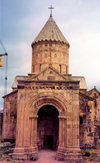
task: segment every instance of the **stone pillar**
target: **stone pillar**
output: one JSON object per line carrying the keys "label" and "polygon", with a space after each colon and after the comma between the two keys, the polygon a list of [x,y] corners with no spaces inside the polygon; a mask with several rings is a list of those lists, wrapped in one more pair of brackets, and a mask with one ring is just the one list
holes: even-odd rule
{"label": "stone pillar", "polygon": [[79,144],[79,134],[77,134],[78,129],[78,125],[74,125],[73,128],[75,128],[74,132],[73,130],[74,134],[72,133],[74,136],[72,140],[71,138],[72,143],[71,146],[67,145],[65,156],[65,160],[69,161],[71,163],[72,160],[72,162],[75,161],[80,162],[80,161],[82,158],[81,152]]}
{"label": "stone pillar", "polygon": [[97,157],[100,161],[100,139],[98,137],[98,142],[96,148]]}
{"label": "stone pillar", "polygon": [[37,141],[37,120],[38,116],[31,116],[30,119],[30,126],[31,124],[30,129],[30,150],[31,156],[33,159],[33,160],[37,159],[38,152]]}
{"label": "stone pillar", "polygon": [[59,144],[57,152],[57,159],[60,160],[64,160],[66,148],[66,117],[64,116],[59,116]]}
{"label": "stone pillar", "polygon": [[82,158],[79,142],[79,106],[75,105],[75,107],[73,104],[72,110],[69,114],[67,118],[67,127],[66,125],[67,129],[67,146],[65,156],[65,160],[68,160],[66,161],[71,163],[72,162],[74,163],[75,161],[79,162],[83,159]]}
{"label": "stone pillar", "polygon": [[[38,150],[37,145],[37,120],[38,116],[30,116],[29,119],[30,124],[29,128],[30,136],[30,142],[28,146],[25,146],[24,143],[24,137],[21,138],[21,140],[19,139],[22,135],[23,137],[24,133],[22,134],[21,132],[21,136],[19,137],[18,135],[18,138],[16,146],[14,150],[13,157],[15,159],[17,159],[30,160],[30,159],[35,160],[37,159]],[[24,131],[25,132],[22,127],[20,131],[23,132]],[[19,143],[18,140],[21,141]],[[22,124],[21,122],[20,126]]]}
{"label": "stone pillar", "polygon": [[17,115],[17,119],[16,134],[16,144],[13,154],[13,158],[16,159],[27,159],[27,155],[25,151],[24,144],[24,126],[25,128],[24,123],[24,118],[25,114],[24,110],[25,112],[24,107],[24,97],[20,92],[18,99],[19,99],[18,102]]}

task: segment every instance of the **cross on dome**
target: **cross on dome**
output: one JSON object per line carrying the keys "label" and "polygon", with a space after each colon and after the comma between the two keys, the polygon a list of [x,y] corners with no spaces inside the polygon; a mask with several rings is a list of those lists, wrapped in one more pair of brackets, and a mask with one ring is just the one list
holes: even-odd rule
{"label": "cross on dome", "polygon": [[50,17],[52,17],[52,11],[54,8],[51,4],[50,7],[47,8],[50,9]]}

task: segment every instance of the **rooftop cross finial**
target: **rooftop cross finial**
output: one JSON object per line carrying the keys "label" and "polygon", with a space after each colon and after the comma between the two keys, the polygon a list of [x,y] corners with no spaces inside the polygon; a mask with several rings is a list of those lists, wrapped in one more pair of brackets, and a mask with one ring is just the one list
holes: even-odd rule
{"label": "rooftop cross finial", "polygon": [[54,6],[53,8],[51,4],[50,7],[47,8],[51,10],[50,13],[51,18],[52,16],[52,11],[54,8]]}

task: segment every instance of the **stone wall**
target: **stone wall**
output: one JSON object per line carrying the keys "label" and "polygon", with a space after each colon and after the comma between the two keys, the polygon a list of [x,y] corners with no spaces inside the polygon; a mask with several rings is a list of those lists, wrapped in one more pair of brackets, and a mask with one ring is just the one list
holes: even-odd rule
{"label": "stone wall", "polygon": [[2,140],[9,141],[13,141],[15,140],[16,132],[16,126],[17,110],[17,91],[15,91],[13,92],[8,95],[4,97],[4,110],[3,123],[3,127]]}
{"label": "stone wall", "polygon": [[95,145],[96,142],[95,141],[96,130],[95,132],[95,110],[94,103],[93,99],[88,96],[87,97],[85,92],[85,94],[81,94],[80,92],[80,146],[83,147],[95,147],[96,143]]}
{"label": "stone wall", "polygon": [[68,74],[69,72],[69,49],[67,45],[59,42],[41,42],[37,44],[34,44],[33,48],[32,46],[32,73],[38,73],[45,69],[49,65],[51,64],[57,71],[63,74]]}
{"label": "stone wall", "polygon": [[2,130],[3,120],[3,113],[0,112],[0,136],[2,134]]}
{"label": "stone wall", "polygon": [[96,86],[94,86],[94,88],[86,93],[90,94],[88,95],[91,96],[93,98],[94,104],[94,110],[91,110],[92,118],[92,120],[94,116],[94,141],[95,147],[96,147],[98,143],[98,139],[100,138],[100,93],[96,88]]}
{"label": "stone wall", "polygon": [[100,121],[100,93],[96,99],[95,104],[97,109],[96,110],[96,119],[99,123]]}

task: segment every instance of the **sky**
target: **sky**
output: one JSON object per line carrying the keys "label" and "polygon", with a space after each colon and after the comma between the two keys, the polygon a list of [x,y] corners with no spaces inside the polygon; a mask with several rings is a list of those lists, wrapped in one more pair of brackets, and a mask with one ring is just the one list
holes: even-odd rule
{"label": "sky", "polygon": [[[8,54],[8,68],[7,93],[11,92],[11,87],[13,83],[15,76],[20,75],[26,75],[31,72],[31,61],[32,53],[31,44],[42,28],[44,26],[50,15],[50,10],[47,8],[52,4],[54,8],[53,13],[53,17],[56,23],[70,44],[69,55],[69,73],[75,76],[84,76],[87,83],[88,89],[92,89],[95,85],[100,92],[100,67],[99,69],[100,63],[100,0],[41,0],[0,0],[0,39],[3,43],[6,50]],[[2,57],[4,58],[4,66],[1,68],[0,66],[0,109],[4,108],[3,107],[3,101],[2,97],[4,94],[4,89],[5,67],[6,57]],[[0,44],[0,54],[5,52]]]}

